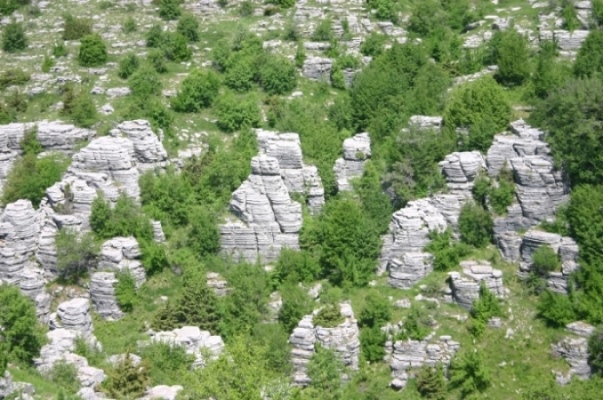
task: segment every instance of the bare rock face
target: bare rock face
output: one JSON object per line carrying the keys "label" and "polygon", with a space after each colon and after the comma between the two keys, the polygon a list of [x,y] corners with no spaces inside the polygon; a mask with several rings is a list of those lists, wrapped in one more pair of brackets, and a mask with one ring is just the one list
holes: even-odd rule
{"label": "bare rock face", "polygon": [[29,262],[23,270],[20,277],[19,286],[22,293],[34,301],[36,308],[36,313],[39,321],[44,324],[48,323],[51,305],[52,297],[47,291],[45,286],[47,282],[44,275],[44,271],[37,267],[36,263]]}
{"label": "bare rock face", "polygon": [[252,173],[244,183],[233,193],[230,205],[230,210],[237,219],[230,218],[226,223],[220,226],[222,252],[254,263],[258,257],[265,262],[274,261],[278,256],[282,248],[286,247],[295,249],[299,248],[299,233],[302,224],[301,205],[292,200],[284,180],[281,175],[278,159],[264,154],[252,158]]}
{"label": "bare rock face", "polygon": [[[50,206],[55,213],[51,217],[62,227],[65,222],[72,227],[78,224],[78,230],[85,230],[89,229],[89,219],[93,202],[97,196],[97,188],[88,184],[85,180],[72,176],[67,176],[47,189],[45,198],[42,201],[41,206]],[[78,220],[73,222],[68,222],[69,216]]]}
{"label": "bare rock face", "polygon": [[506,231],[501,234],[496,236],[496,243],[499,249],[501,254],[505,260],[512,262],[517,262],[520,258],[520,250],[522,239],[517,232],[513,231]]}
{"label": "bare rock face", "polygon": [[589,378],[591,374],[591,369],[588,363],[588,339],[583,337],[576,338],[570,337],[566,337],[556,344],[551,345],[553,355],[564,358],[570,366],[570,375],[578,377],[580,379],[584,380]]}
{"label": "bare rock face", "polygon": [[203,367],[205,364],[204,353],[208,352],[210,359],[217,359],[225,347],[221,337],[212,335],[209,331],[201,331],[198,327],[188,326],[184,327],[170,331],[162,331],[151,334],[151,343],[164,343],[173,346],[180,346],[184,348],[187,353],[197,357],[193,364],[194,367]]}
{"label": "bare rock face", "polygon": [[134,151],[134,156],[137,168],[142,172],[150,169],[163,168],[167,165],[167,152],[157,136],[153,131],[149,122],[145,120],[124,121],[115,128],[124,136],[132,142]]}
{"label": "bare rock face", "polygon": [[550,30],[545,29],[540,31],[540,41],[555,41],[559,50],[561,55],[570,57],[575,56],[588,35],[590,31],[586,30],[576,30],[572,32],[565,30],[560,30],[556,29]]}
{"label": "bare rock face", "polygon": [[213,290],[216,295],[221,297],[227,295],[229,291],[228,284],[226,280],[222,276],[217,273],[211,272],[207,272],[207,286]]}
{"label": "bare rock face", "polygon": [[381,253],[380,271],[383,272],[389,269],[388,265],[396,258],[402,260],[404,255],[410,253],[422,253],[424,248],[429,242],[428,234],[433,231],[441,232],[445,230],[447,226],[446,218],[434,207],[428,199],[421,199],[415,201],[409,202],[405,208],[399,210],[393,214],[388,233],[383,236],[383,245]]}
{"label": "bare rock face", "polygon": [[50,322],[51,326],[57,329],[62,328],[74,332],[78,335],[87,338],[91,336],[93,331],[89,300],[85,298],[76,298],[59,304],[56,314],[52,314]]}
{"label": "bare rock face", "polygon": [[141,255],[141,251],[137,241],[134,237],[117,237],[104,242],[101,247],[100,260],[97,268],[102,271],[129,272],[135,280],[137,289],[146,281],[146,274],[143,266],[139,259]]}
{"label": "bare rock face", "polygon": [[311,381],[307,374],[307,366],[315,351],[314,344],[319,342],[323,347],[333,349],[345,366],[353,370],[357,370],[359,366],[360,343],[359,336],[359,329],[350,305],[344,303],[340,305],[341,314],[346,319],[336,327],[328,328],[313,325],[313,317],[318,311],[318,310],[312,315],[305,316],[294,330],[290,337],[289,341],[292,346],[292,360],[294,368],[294,374],[293,381],[295,385],[300,385],[304,386],[310,383]]}
{"label": "bare rock face", "polygon": [[434,367],[439,364],[443,364],[446,368],[450,363],[454,355],[460,349],[460,344],[454,341],[448,336],[442,336],[432,344],[428,341],[403,340],[395,341],[390,349],[390,365],[392,380],[390,384],[394,389],[403,389],[407,384],[408,379],[412,376],[414,372],[424,366],[429,366]]}
{"label": "bare rock face", "polygon": [[26,265],[29,260],[35,253],[38,243],[38,238],[40,231],[40,226],[38,220],[38,216],[29,200],[19,200],[13,203],[8,204],[0,215],[0,278],[10,283],[16,284],[21,280],[21,276]]}
{"label": "bare rock face", "polygon": [[107,320],[118,320],[122,318],[123,314],[118,305],[115,295],[115,286],[118,282],[114,272],[97,272],[92,274],[89,289],[90,299],[95,310],[101,317]]}
{"label": "bare rock face", "polygon": [[457,152],[447,155],[443,161],[439,163],[443,173],[447,181],[447,185],[450,193],[462,195],[466,197],[470,197],[474,181],[477,177],[480,171],[485,168],[485,162],[483,157],[480,152],[476,151],[470,152]]}
{"label": "bare rock face", "polygon": [[433,257],[430,253],[414,252],[405,253],[399,258],[393,258],[389,263],[387,267],[388,273],[389,275],[388,282],[391,286],[402,289],[406,289],[411,287],[417,282],[433,271]]}
{"label": "bare rock face", "polygon": [[544,246],[550,247],[559,257],[561,261],[561,271],[556,271],[548,273],[547,280],[547,287],[553,291],[563,294],[567,294],[570,274],[579,268],[578,259],[578,246],[573,239],[556,234],[535,230],[529,230],[522,238],[520,249],[520,269],[519,273],[520,277],[525,278],[528,276],[532,268],[532,255],[539,247]]}
{"label": "bare rock face", "polygon": [[158,243],[162,243],[166,241],[165,235],[163,231],[161,221],[151,220],[151,222],[153,230],[153,234],[154,240]]}
{"label": "bare rock face", "polygon": [[430,116],[414,115],[416,116],[411,116],[408,123],[409,129],[422,130],[431,130],[440,131],[442,127],[443,123],[443,117],[439,116]]}
{"label": "bare rock face", "polygon": [[324,190],[321,179],[315,166],[309,166],[304,163],[299,135],[295,133],[280,133],[258,129],[256,131],[260,153],[277,159],[280,170],[280,174],[290,194],[305,194],[310,211],[314,213],[319,212],[324,204]]}
{"label": "bare rock face", "polygon": [[6,398],[10,395],[16,391],[15,386],[11,375],[8,371],[4,371],[4,376],[0,376],[0,398],[2,399]]}
{"label": "bare rock face", "polygon": [[348,191],[352,189],[349,179],[356,178],[362,176],[364,169],[364,165],[367,159],[371,158],[371,145],[369,133],[361,133],[349,138],[345,139],[343,145],[343,157],[336,160],[334,170],[337,180],[338,191]]}
{"label": "bare rock face", "polygon": [[306,78],[317,81],[330,83],[330,78],[333,62],[334,61],[328,58],[314,57],[307,57],[305,61],[302,69],[302,73]]}
{"label": "bare rock face", "polygon": [[489,262],[480,260],[480,261],[467,260],[460,263],[462,269],[462,273],[456,272],[450,272],[448,280],[453,300],[466,309],[471,309],[473,301],[479,299],[479,292],[482,281],[489,291],[499,298],[504,297],[504,289],[502,275],[501,271],[492,268]]}

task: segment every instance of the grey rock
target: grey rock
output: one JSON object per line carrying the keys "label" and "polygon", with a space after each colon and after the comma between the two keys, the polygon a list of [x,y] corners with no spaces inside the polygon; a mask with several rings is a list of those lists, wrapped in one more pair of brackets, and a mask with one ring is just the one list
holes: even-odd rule
{"label": "grey rock", "polygon": [[314,57],[307,57],[304,62],[302,69],[302,73],[306,78],[317,81],[322,82],[326,82],[330,83],[330,78],[333,62],[334,61],[328,58]]}
{"label": "grey rock", "polygon": [[446,179],[449,192],[455,194],[462,195],[466,197],[470,197],[472,187],[474,181],[482,169],[485,169],[485,162],[483,156],[477,150],[470,152],[457,152],[447,155],[443,161],[439,163],[442,172]]}
{"label": "grey rock", "polygon": [[151,220],[151,222],[153,230],[153,234],[154,240],[158,243],[162,243],[166,241],[165,235],[163,231],[161,221]]}
{"label": "grey rock", "polygon": [[149,389],[145,394],[146,395],[139,400],[152,400],[156,399],[171,400],[176,400],[178,393],[184,388],[179,385],[170,386],[164,385],[158,385],[160,386],[155,386]]}
{"label": "grey rock", "polygon": [[517,232],[513,231],[507,231],[495,236],[496,243],[504,259],[511,262],[515,262],[519,261],[520,257],[520,248],[522,239]]}
{"label": "grey rock", "polygon": [[135,280],[137,289],[146,281],[146,274],[143,266],[140,260],[141,255],[141,251],[137,241],[134,237],[117,237],[102,243],[100,255],[98,269],[102,271],[125,272],[129,272]]}
{"label": "grey rock", "polygon": [[107,361],[114,367],[125,362],[126,361],[126,357],[133,363],[131,364],[135,366],[139,365],[142,360],[143,359],[139,356],[135,354],[131,353],[125,354],[127,353],[122,353],[124,354],[118,354],[108,357]]}
{"label": "grey rock", "polygon": [[51,318],[51,327],[58,329],[62,328],[76,333],[84,338],[91,337],[93,328],[90,310],[90,304],[88,299],[84,298],[77,298],[61,303],[60,303],[57,309],[57,318]]}
{"label": "grey rock", "polygon": [[591,373],[591,369],[588,363],[588,340],[582,337],[576,338],[566,337],[556,344],[551,344],[553,355],[564,358],[570,366],[570,375],[575,376],[582,380],[590,378]]}
{"label": "grey rock", "polygon": [[411,287],[417,282],[433,271],[433,257],[430,253],[414,252],[402,253],[401,258],[394,258],[388,263],[387,268],[389,277],[387,282],[392,286],[397,288],[406,289]]}
{"label": "grey rock", "polygon": [[564,30],[548,30],[540,30],[540,41],[555,41],[562,55],[569,56],[574,56],[580,48],[589,33],[589,30],[576,30],[572,32]]}
{"label": "grey rock", "polygon": [[201,331],[198,327],[188,326],[184,327],[170,331],[164,331],[151,333],[150,343],[164,343],[173,346],[178,346],[183,347],[187,354],[195,356],[194,367],[203,367],[206,362],[203,355],[207,353],[211,359],[217,359],[224,349],[223,339],[219,336],[214,336],[208,331]]}
{"label": "grey rock", "polygon": [[95,310],[103,319],[110,320],[118,320],[122,318],[123,314],[119,307],[115,294],[115,286],[118,282],[118,280],[113,272],[96,272],[91,275],[90,287],[89,287],[90,299]]}
{"label": "grey rock", "polygon": [[157,168],[164,168],[167,163],[167,153],[158,137],[153,131],[149,122],[145,120],[124,121],[116,127],[118,131],[132,142],[137,168],[142,172],[149,170],[153,170]]}
{"label": "grey rock", "polygon": [[588,338],[594,333],[595,327],[585,322],[581,321],[576,321],[566,325],[566,330],[576,335],[581,337]]}
{"label": "grey rock", "polygon": [[211,272],[207,272],[207,286],[212,289],[213,289],[216,295],[222,297],[229,293],[228,283],[222,276],[217,273]]}
{"label": "grey rock", "polygon": [[502,272],[491,267],[489,262],[481,260],[478,261],[470,260],[460,262],[462,273],[450,271],[448,281],[453,300],[461,306],[467,309],[471,309],[473,301],[479,298],[479,294],[480,286],[483,282],[489,291],[499,298],[503,298],[505,293],[503,283]]}
{"label": "grey rock", "polygon": [[422,130],[431,130],[440,131],[442,127],[443,123],[443,117],[437,116],[430,116],[416,115],[410,117],[408,124],[409,129]]}
{"label": "grey rock", "polygon": [[4,376],[0,376],[0,399],[3,399],[15,392],[15,386],[11,375],[8,371],[4,371]]}
{"label": "grey rock", "polygon": [[334,168],[333,167],[336,178],[339,191],[346,191],[353,190],[349,180],[355,178],[362,176],[364,165],[371,156],[371,143],[369,133],[360,133],[352,137],[345,139],[343,143],[343,157],[336,160]]}

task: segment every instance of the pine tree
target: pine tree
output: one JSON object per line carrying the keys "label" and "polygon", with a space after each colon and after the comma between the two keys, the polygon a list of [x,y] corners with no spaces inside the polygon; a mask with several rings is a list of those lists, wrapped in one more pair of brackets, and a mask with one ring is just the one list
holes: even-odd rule
{"label": "pine tree", "polygon": [[443,369],[440,363],[436,367],[424,366],[420,371],[416,378],[416,385],[421,396],[429,399],[442,400],[446,399],[446,382],[444,378]]}
{"label": "pine tree", "polygon": [[153,319],[151,324],[154,329],[161,331],[166,331],[174,329],[178,326],[178,322],[175,316],[175,311],[173,306],[168,301],[165,305],[156,312]]}
{"label": "pine tree", "polygon": [[174,317],[179,324],[184,324],[197,326],[201,329],[216,332],[219,318],[218,313],[218,300],[212,289],[207,286],[205,272],[199,268],[192,268],[186,272],[184,278],[184,289],[181,297],[174,308]]}
{"label": "pine tree", "polygon": [[109,372],[108,377],[104,384],[104,389],[107,394],[116,399],[133,399],[141,397],[144,393],[150,381],[147,364],[144,360],[137,365],[135,365],[128,351],[124,358],[114,369]]}

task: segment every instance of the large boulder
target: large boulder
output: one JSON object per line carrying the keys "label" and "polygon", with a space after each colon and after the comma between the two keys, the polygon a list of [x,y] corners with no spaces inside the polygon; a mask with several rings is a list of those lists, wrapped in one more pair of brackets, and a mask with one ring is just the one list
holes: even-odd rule
{"label": "large boulder", "polygon": [[343,143],[343,157],[336,160],[334,167],[335,174],[339,191],[348,191],[352,189],[349,179],[356,178],[362,176],[364,169],[364,165],[371,156],[371,143],[369,133],[360,133],[352,137],[345,139]]}
{"label": "large boulder", "polygon": [[99,271],[127,272],[132,275],[136,283],[138,289],[146,280],[146,272],[140,260],[142,254],[137,240],[133,237],[117,237],[108,240],[102,244],[98,266]]}
{"label": "large boulder", "polygon": [[503,283],[502,271],[492,268],[489,262],[481,260],[477,261],[471,260],[460,262],[462,273],[450,271],[448,281],[452,295],[452,299],[461,306],[467,309],[471,309],[473,302],[479,298],[479,293],[482,282],[490,292],[499,298],[503,298],[505,294]]}
{"label": "large boulder", "polygon": [[89,287],[90,299],[95,310],[101,317],[107,320],[118,320],[123,317],[123,313],[120,309],[115,294],[115,287],[118,282],[114,272],[96,272],[91,275],[90,287]]}

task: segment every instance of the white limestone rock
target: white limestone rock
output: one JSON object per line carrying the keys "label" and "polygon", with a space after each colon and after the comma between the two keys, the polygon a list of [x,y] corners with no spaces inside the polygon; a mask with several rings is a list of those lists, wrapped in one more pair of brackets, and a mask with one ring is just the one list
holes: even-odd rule
{"label": "white limestone rock", "polygon": [[302,69],[302,74],[307,78],[315,81],[324,82],[330,83],[331,70],[333,65],[333,60],[328,58],[316,57],[307,57],[304,61]]}
{"label": "white limestone rock", "polygon": [[575,30],[572,32],[565,30],[552,29],[554,30],[544,29],[546,30],[540,30],[540,41],[555,41],[562,56],[567,56],[571,57],[575,56],[589,33],[589,30]]}
{"label": "white limestone rock", "polygon": [[402,253],[401,258],[394,258],[387,264],[388,276],[388,282],[391,286],[402,289],[407,289],[411,287],[417,282],[433,271],[433,257],[430,253],[416,252]]}
{"label": "white limestone rock", "polygon": [[158,385],[150,388],[140,400],[155,400],[159,399],[168,400],[176,400],[178,393],[184,388],[179,385],[170,386],[164,385]]}
{"label": "white limestone rock", "polygon": [[115,294],[115,286],[118,282],[118,280],[113,272],[96,272],[91,275],[90,286],[89,287],[90,299],[95,310],[103,319],[114,321],[123,318],[123,313],[120,309]]}
{"label": "white limestone rock", "polygon": [[447,185],[450,193],[462,195],[466,197],[470,197],[472,187],[474,181],[482,169],[485,169],[485,162],[483,157],[480,152],[476,151],[470,152],[457,152],[447,155],[443,161],[439,163],[443,174],[447,181]]}
{"label": "white limestone rock", "polygon": [[98,267],[99,271],[129,272],[133,277],[136,283],[138,289],[146,280],[146,273],[140,259],[141,255],[141,251],[137,241],[134,237],[117,237],[102,243]]}
{"label": "white limestone rock", "polygon": [[408,128],[421,131],[422,130],[431,130],[440,131],[442,127],[443,123],[443,117],[439,116],[430,116],[417,115],[409,117]]}
{"label": "white limestone rock", "polygon": [[207,276],[207,286],[212,289],[213,289],[215,294],[220,297],[226,296],[229,292],[228,284],[226,280],[219,274],[214,272],[208,272],[206,276]]}
{"label": "white limestone rock", "polygon": [[504,298],[504,291],[502,271],[492,268],[489,262],[481,260],[476,261],[472,260],[467,260],[460,263],[462,269],[462,273],[456,272],[450,272],[448,280],[453,300],[466,309],[471,309],[473,301],[479,299],[479,294],[480,286],[483,282],[488,290],[498,298]]}
{"label": "white limestone rock", "polygon": [[339,191],[347,191],[352,190],[352,186],[348,180],[362,176],[366,160],[371,157],[371,143],[369,133],[364,133],[360,133],[350,138],[345,139],[343,143],[343,157],[336,160],[334,170]]}
{"label": "white limestone rock", "polygon": [[52,297],[47,291],[45,286],[47,282],[44,276],[44,271],[39,268],[34,263],[30,262],[22,271],[19,283],[19,287],[22,293],[34,301],[36,308],[36,314],[40,322],[44,324],[48,323],[51,305]]}
{"label": "white limestone rock", "polygon": [[156,220],[151,220],[151,224],[153,229],[153,235],[155,242],[160,243],[164,243],[166,239],[163,231],[161,222]]}
{"label": "white limestone rock", "polygon": [[55,328],[61,328],[75,332],[84,338],[89,338],[92,334],[92,320],[90,312],[90,303],[88,299],[84,298],[75,298],[59,304],[57,311],[57,318],[51,319],[51,327],[58,322],[59,325]]}
{"label": "white limestone rock", "polygon": [[551,345],[553,355],[563,358],[567,361],[570,366],[570,375],[575,376],[582,380],[588,379],[591,375],[591,369],[588,363],[588,339],[583,337],[576,338],[566,337],[556,344]]}
{"label": "white limestone rock", "polygon": [[171,331],[152,332],[151,335],[150,343],[164,343],[173,346],[178,346],[183,347],[187,354],[193,355],[196,359],[193,364],[194,367],[202,367],[205,365],[204,354],[209,354],[210,359],[218,359],[224,348],[224,344],[221,337],[212,335],[209,331],[202,331],[197,327],[189,326],[185,326]]}
{"label": "white limestone rock", "polygon": [[115,128],[132,142],[137,166],[141,172],[151,169],[160,168],[164,168],[167,163],[167,153],[163,145],[157,136],[153,131],[150,123],[145,120],[124,121]]}

